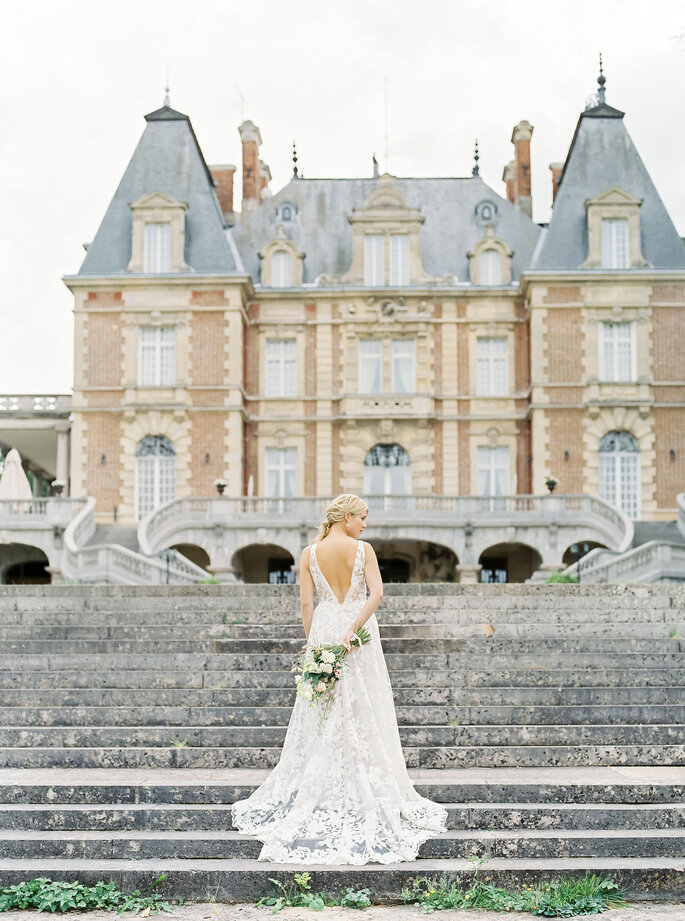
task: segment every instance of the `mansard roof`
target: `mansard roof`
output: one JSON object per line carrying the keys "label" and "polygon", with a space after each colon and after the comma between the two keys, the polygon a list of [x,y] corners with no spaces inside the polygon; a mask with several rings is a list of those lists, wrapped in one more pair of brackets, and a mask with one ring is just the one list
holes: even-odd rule
{"label": "mansard roof", "polygon": [[131,257],[132,204],[151,192],[161,192],[173,199],[187,203],[184,260],[195,273],[230,273],[236,271],[236,265],[231,253],[224,221],[214,188],[212,179],[188,117],[166,105],[147,115],[145,129],[79,271],[79,275],[111,275],[125,272]]}
{"label": "mansard roof", "polygon": [[617,188],[641,200],[640,217],[642,253],[650,265],[656,268],[685,269],[685,247],[628,133],[623,120],[624,113],[602,102],[581,113],[567,157],[548,228],[537,259],[533,268],[549,270],[577,270],[588,257],[588,239],[585,203],[612,188]]}
{"label": "mansard roof", "polygon": [[[378,186],[378,179],[297,179],[292,180],[275,195],[241,214],[233,234],[246,270],[259,282],[259,254],[277,234],[279,225],[283,224],[287,236],[304,255],[304,283],[312,283],[321,275],[341,276],[349,270],[352,259],[352,230],[348,220],[354,209],[363,208],[368,197]],[[454,275],[460,283],[469,280],[467,253],[487,232],[475,209],[486,200],[495,205],[497,213],[493,221],[496,236],[504,240],[514,252],[512,270],[515,280],[530,263],[541,229],[525,213],[500,196],[479,177],[462,178],[396,178],[393,186],[404,198],[409,209],[417,209],[424,220],[420,231],[422,264],[425,271],[434,276]],[[295,205],[295,219],[286,223],[280,219],[280,208],[287,203]]]}

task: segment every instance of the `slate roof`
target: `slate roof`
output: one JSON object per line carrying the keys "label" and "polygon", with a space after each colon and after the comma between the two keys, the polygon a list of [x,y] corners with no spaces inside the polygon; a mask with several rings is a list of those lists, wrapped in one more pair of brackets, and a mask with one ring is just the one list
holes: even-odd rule
{"label": "slate roof", "polygon": [[[304,255],[304,283],[313,283],[320,274],[340,276],[349,270],[352,257],[352,229],[347,219],[355,208],[362,208],[369,194],[379,186],[376,179],[298,179],[292,180],[275,195],[241,215],[233,233],[245,267],[255,282],[259,282],[259,252],[276,237],[278,226],[282,224],[288,237]],[[495,235],[504,240],[513,252],[512,270],[515,281],[530,262],[541,229],[526,214],[496,193],[479,177],[463,178],[398,178],[393,186],[405,197],[408,207],[419,209],[425,220],[421,230],[421,251],[424,270],[434,276],[455,275],[460,283],[469,281],[467,253],[485,234],[484,222],[478,222],[475,210],[477,205],[486,199],[496,205]],[[291,223],[280,220],[280,207],[285,203],[294,204],[298,214]]]}
{"label": "slate roof", "polygon": [[194,272],[231,273],[237,270],[227,239],[224,220],[214,189],[213,182],[188,117],[166,105],[145,117],[147,125],[79,270],[79,275],[112,275],[125,272],[131,257],[131,235],[132,215],[130,204],[146,194],[161,191],[187,204],[184,259]]}
{"label": "slate roof", "polygon": [[624,125],[622,112],[602,102],[581,113],[569,151],[547,231],[534,268],[577,270],[588,256],[588,243],[585,202],[615,186],[643,200],[640,210],[642,249],[645,259],[655,268],[685,269],[685,248]]}

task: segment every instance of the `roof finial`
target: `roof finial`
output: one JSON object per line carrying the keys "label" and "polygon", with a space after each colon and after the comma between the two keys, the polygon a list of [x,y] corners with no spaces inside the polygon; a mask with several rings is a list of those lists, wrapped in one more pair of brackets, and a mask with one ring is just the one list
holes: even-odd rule
{"label": "roof finial", "polygon": [[298,168],[297,163],[298,163],[298,159],[295,140],[293,140],[292,150],[293,172],[293,178],[295,179],[299,178]]}
{"label": "roof finial", "polygon": [[170,95],[169,97],[170,89],[168,84],[168,80],[167,79],[167,84],[165,88],[164,105],[166,107],[170,107]]}
{"label": "roof finial", "polygon": [[379,174],[379,166],[378,161],[374,152],[372,156],[373,174],[373,178],[378,178]]}
{"label": "roof finial", "polygon": [[605,104],[605,90],[606,78],[603,72],[603,66],[602,55],[600,51],[599,58],[599,76],[597,80],[599,88],[597,95],[598,97],[598,104]]}
{"label": "roof finial", "polygon": [[472,177],[479,177],[479,167],[478,162],[480,158],[479,151],[478,141],[476,138],[474,149],[474,165],[472,169]]}

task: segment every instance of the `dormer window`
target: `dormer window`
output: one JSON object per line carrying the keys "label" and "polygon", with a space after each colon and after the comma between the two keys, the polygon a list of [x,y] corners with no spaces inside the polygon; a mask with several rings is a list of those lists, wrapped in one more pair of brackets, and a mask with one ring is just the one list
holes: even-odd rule
{"label": "dormer window", "polygon": [[149,273],[166,273],[171,271],[171,223],[145,223],[145,241],[144,272]]}
{"label": "dormer window", "polygon": [[392,286],[402,286],[409,284],[409,239],[407,235],[400,235],[394,234],[390,236],[390,261],[389,284]]}
{"label": "dormer window", "polygon": [[364,239],[364,283],[369,286],[380,286],[385,284],[384,235],[377,234],[367,234]]}
{"label": "dormer window", "polygon": [[292,209],[290,205],[284,205],[281,212],[281,219],[285,222],[291,221],[293,216]]}
{"label": "dormer window", "polygon": [[185,213],[188,205],[162,192],[156,191],[142,197],[130,205],[132,216],[131,247],[131,258],[126,271],[153,274],[164,274],[172,272],[187,272],[191,269],[184,260],[185,240]]}
{"label": "dormer window", "polygon": [[284,288],[292,286],[292,261],[291,254],[283,250],[275,251],[272,257],[272,279],[271,281],[272,287]]}
{"label": "dormer window", "polygon": [[627,219],[602,219],[602,237],[601,241],[602,255],[602,268],[621,269],[628,267],[628,248],[627,244],[628,232]]}
{"label": "dormer window", "polygon": [[493,249],[487,249],[482,252],[480,269],[481,275],[481,284],[486,285],[501,285],[502,281],[502,259],[500,253]]}

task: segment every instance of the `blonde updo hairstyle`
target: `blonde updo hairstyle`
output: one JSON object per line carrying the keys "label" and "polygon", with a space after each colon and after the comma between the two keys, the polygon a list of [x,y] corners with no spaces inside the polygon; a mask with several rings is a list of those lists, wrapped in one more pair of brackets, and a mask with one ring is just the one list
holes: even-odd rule
{"label": "blonde updo hairstyle", "polygon": [[322,541],[329,533],[332,526],[336,523],[345,521],[345,516],[348,512],[353,516],[358,515],[368,509],[366,502],[356,495],[350,494],[342,494],[332,501],[326,511],[326,520],[322,522],[316,541]]}

